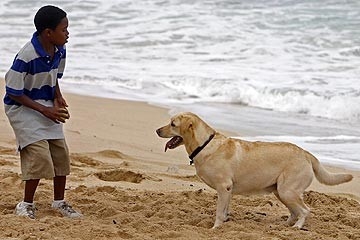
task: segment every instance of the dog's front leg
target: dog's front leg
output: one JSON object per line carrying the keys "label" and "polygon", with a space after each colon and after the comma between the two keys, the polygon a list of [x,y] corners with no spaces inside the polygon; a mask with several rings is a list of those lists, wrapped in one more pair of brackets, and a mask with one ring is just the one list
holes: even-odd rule
{"label": "dog's front leg", "polygon": [[217,205],[216,216],[215,225],[214,223],[213,229],[219,226],[225,221],[227,220],[228,211],[231,198],[232,194],[232,185],[217,190],[218,196]]}

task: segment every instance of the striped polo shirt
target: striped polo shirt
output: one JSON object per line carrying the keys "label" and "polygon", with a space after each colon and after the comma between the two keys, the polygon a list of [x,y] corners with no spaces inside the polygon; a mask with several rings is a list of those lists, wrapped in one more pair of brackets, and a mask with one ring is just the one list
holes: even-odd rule
{"label": "striped polo shirt", "polygon": [[53,59],[46,53],[38,39],[38,33],[34,32],[32,39],[18,52],[11,67],[5,76],[6,86],[6,91],[4,99],[5,112],[14,131],[18,145],[21,149],[30,144],[40,140],[49,139],[64,139],[62,124],[58,124],[54,122],[40,113],[30,108],[21,105],[10,98],[9,95],[20,96],[24,94],[33,100],[45,106],[52,107],[54,103],[55,90],[57,79],[62,77],[65,65],[66,53],[64,46],[57,46]]}

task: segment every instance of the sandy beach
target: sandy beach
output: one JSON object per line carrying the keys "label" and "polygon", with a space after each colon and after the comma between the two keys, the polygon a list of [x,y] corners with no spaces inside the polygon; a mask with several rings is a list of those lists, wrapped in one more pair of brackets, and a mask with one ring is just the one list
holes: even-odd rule
{"label": "sandy beach", "polygon": [[[354,178],[352,182],[336,186],[323,186],[315,180],[303,197],[312,211],[302,231],[285,226],[288,210],[273,195],[257,196],[234,196],[232,200],[232,215],[230,220],[216,230],[211,229],[215,219],[216,192],[204,184],[196,175],[194,166],[190,166],[183,147],[164,153],[165,140],[157,137],[155,130],[169,121],[168,109],[164,109],[141,102],[137,102],[90,97],[63,93],[69,105],[71,117],[64,126],[66,138],[70,149],[72,172],[68,179],[66,197],[73,206],[84,214],[83,218],[74,220],[64,218],[51,209],[52,195],[52,181],[42,180],[36,194],[37,220],[31,220],[13,215],[16,203],[22,200],[23,184],[20,177],[19,156],[15,150],[16,146],[14,135],[3,110],[0,111],[0,188],[2,192],[0,200],[0,239],[196,239],[360,239],[360,172],[326,166],[332,172],[352,172]],[[1,78],[0,97],[4,95],[4,84]]]}

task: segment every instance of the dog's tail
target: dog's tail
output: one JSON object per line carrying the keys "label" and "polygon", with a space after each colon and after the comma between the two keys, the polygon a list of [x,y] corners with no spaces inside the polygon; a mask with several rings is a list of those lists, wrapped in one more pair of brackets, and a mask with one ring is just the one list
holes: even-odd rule
{"label": "dog's tail", "polygon": [[350,174],[342,173],[331,173],[326,170],[321,164],[318,159],[308,152],[307,151],[308,157],[308,159],[311,161],[313,170],[315,174],[315,175],[319,182],[328,185],[337,185],[343,183],[350,182],[353,178],[354,177]]}

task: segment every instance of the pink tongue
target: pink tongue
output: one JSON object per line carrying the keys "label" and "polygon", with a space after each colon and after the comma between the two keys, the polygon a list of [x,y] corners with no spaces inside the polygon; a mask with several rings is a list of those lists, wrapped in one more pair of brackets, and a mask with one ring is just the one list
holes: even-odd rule
{"label": "pink tongue", "polygon": [[177,146],[179,141],[181,141],[181,137],[176,136],[172,138],[166,143],[165,149],[165,153],[169,147],[170,150],[171,149],[172,149]]}
{"label": "pink tongue", "polygon": [[170,150],[172,147],[171,148],[172,142],[171,140],[167,142],[165,148],[165,153],[169,147]]}

